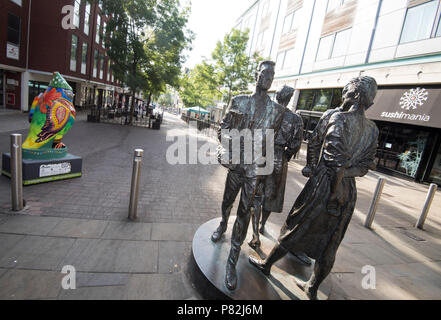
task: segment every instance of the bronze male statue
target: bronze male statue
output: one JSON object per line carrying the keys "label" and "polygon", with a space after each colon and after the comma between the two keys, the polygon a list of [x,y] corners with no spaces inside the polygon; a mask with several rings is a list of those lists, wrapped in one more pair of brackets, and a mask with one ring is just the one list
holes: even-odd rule
{"label": "bronze male statue", "polygon": [[[241,194],[236,220],[233,228],[230,253],[227,261],[225,281],[226,287],[230,290],[235,290],[237,283],[236,265],[238,260],[242,244],[246,237],[250,219],[251,212],[261,205],[259,199],[254,196],[257,194],[259,166],[257,159],[253,157],[251,163],[242,160],[246,158],[245,147],[242,142],[240,146],[241,164],[235,164],[230,161],[231,154],[226,155],[230,160],[223,163],[229,170],[226,182],[222,207],[222,220],[219,226],[211,238],[213,242],[217,242],[226,230],[230,213],[235,199],[241,189]],[[271,61],[260,62],[256,76],[256,91],[252,96],[244,95],[234,97],[221,124],[219,136],[221,140],[225,138],[224,132],[230,130],[249,130],[252,135],[252,144],[256,147],[259,138],[255,131],[277,130],[281,123],[285,109],[271,100],[266,92],[271,88],[275,72],[275,63]]]}
{"label": "bronze male statue", "polygon": [[[287,107],[294,93],[294,89],[285,85],[276,95],[277,102],[285,108],[285,112],[281,126],[276,134],[275,140],[274,170],[272,175],[266,176],[263,180],[263,198],[261,210],[256,210],[252,217],[253,229],[253,238],[249,244],[254,249],[260,247],[259,228],[259,221],[260,223],[260,233],[264,234],[265,225],[272,211],[273,212],[281,213],[283,209],[285,191],[288,169],[288,163],[297,153],[300,149],[303,139],[303,121],[300,116],[290,111]],[[262,220],[260,221],[260,216],[262,216]]]}
{"label": "bronze male statue", "polygon": [[374,122],[367,119],[364,112],[372,105],[378,89],[375,79],[368,77],[359,77],[350,81],[343,91],[344,103],[350,103],[352,107],[349,112],[336,113],[329,120],[319,161],[304,189],[297,199],[286,221],[277,245],[273,248],[267,259],[263,261],[250,257],[249,262],[268,276],[273,264],[285,256],[288,251],[295,252],[304,252],[310,257],[316,260],[313,273],[308,282],[297,281],[298,286],[302,288],[310,299],[317,299],[318,287],[330,273],[334,264],[337,250],[342,241],[353,214],[355,207],[357,196],[355,177],[362,177],[371,169],[375,167],[374,161],[378,142],[379,131]]}

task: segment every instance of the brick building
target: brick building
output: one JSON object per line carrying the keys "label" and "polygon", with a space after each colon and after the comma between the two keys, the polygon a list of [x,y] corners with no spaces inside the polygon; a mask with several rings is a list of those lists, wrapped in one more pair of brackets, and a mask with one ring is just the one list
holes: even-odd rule
{"label": "brick building", "polygon": [[[46,89],[54,71],[60,71],[75,91],[75,107],[87,107],[93,105],[104,105],[119,101],[129,104],[129,99],[124,96],[124,90],[114,77],[110,68],[111,62],[106,53],[104,39],[107,17],[101,14],[101,7],[100,3],[84,0],[0,0],[0,36],[0,108],[16,109],[27,111],[34,97]],[[73,19],[68,19],[68,9],[73,9]]]}

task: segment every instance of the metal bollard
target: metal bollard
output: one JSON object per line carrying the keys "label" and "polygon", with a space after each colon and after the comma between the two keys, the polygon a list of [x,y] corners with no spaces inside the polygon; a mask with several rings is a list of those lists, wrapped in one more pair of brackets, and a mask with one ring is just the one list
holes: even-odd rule
{"label": "metal bollard", "polygon": [[22,163],[22,134],[12,134],[10,137],[10,147],[11,157],[10,161],[11,177],[11,189],[12,211],[19,211],[23,210],[24,206],[23,197],[23,186]]}
{"label": "metal bollard", "polygon": [[379,178],[375,192],[374,197],[372,201],[371,206],[364,225],[366,228],[370,229],[372,228],[372,224],[374,220],[375,216],[382,193],[385,183],[385,179],[383,178]]}
{"label": "metal bollard", "polygon": [[422,213],[415,227],[422,230],[425,223],[427,217],[432,203],[436,192],[438,187],[436,184],[431,184],[423,209]]}
{"label": "metal bollard", "polygon": [[129,207],[129,214],[128,218],[131,220],[136,220],[137,218],[138,197],[139,193],[139,184],[141,173],[141,168],[143,157],[144,150],[140,149],[136,149],[134,154],[133,167],[132,177],[131,184],[131,189]]}

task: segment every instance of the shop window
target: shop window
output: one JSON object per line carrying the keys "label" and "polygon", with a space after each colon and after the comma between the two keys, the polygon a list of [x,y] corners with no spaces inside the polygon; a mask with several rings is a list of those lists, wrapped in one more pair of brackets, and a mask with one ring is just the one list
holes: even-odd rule
{"label": "shop window", "polygon": [[86,74],[87,70],[87,61],[88,45],[87,43],[83,43],[82,48],[82,55],[81,72],[82,74]]}
{"label": "shop window", "polygon": [[21,21],[20,17],[17,16],[11,13],[8,13],[8,34],[7,41],[18,46],[20,43],[20,31]]}
{"label": "shop window", "polygon": [[75,72],[77,69],[77,60],[78,42],[78,38],[76,35],[72,35],[71,46],[70,68],[70,70]]}
{"label": "shop window", "polygon": [[400,43],[406,43],[421,40],[428,39],[432,37],[432,31],[436,22],[437,18],[437,14],[438,10],[439,2],[438,0],[434,0],[408,9],[406,16],[402,33]]}
{"label": "shop window", "polygon": [[386,125],[379,125],[380,132],[379,141],[379,146],[377,154],[377,166],[390,170],[404,174],[412,178],[415,178],[421,163],[422,157],[426,146],[429,133],[424,131],[404,126]]}
{"label": "shop window", "polygon": [[302,90],[299,97],[299,101],[297,107],[298,110],[302,110],[320,112],[324,112],[330,109],[334,109],[338,107],[342,104],[342,89],[338,88],[333,89],[324,89],[306,90]]}

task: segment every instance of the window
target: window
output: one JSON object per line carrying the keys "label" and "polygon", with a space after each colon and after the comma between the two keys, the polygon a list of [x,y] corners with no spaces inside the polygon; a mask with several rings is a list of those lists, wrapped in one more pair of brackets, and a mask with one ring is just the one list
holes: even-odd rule
{"label": "window", "polygon": [[76,71],[77,69],[77,60],[78,42],[78,38],[76,35],[72,35],[71,48],[70,66],[70,70],[72,71]]}
{"label": "window", "polygon": [[333,89],[325,89],[307,90],[303,90],[300,92],[299,101],[297,107],[298,110],[304,110],[311,111],[324,112],[330,109],[334,109],[340,106],[342,102],[342,89],[338,88]]}
{"label": "window", "polygon": [[336,9],[345,3],[348,0],[329,0],[326,12],[328,13]]}
{"label": "window", "polygon": [[90,22],[91,8],[91,4],[88,2],[86,2],[85,10],[84,27],[84,33],[87,35],[89,35],[90,29]]}
{"label": "window", "polygon": [[87,61],[88,45],[87,43],[83,43],[82,48],[82,57],[81,72],[82,74],[86,74],[87,68]]}
{"label": "window", "polygon": [[22,0],[10,0],[20,6],[22,6]]}
{"label": "window", "polygon": [[96,36],[95,40],[98,45],[100,43],[101,33],[101,16],[99,15],[97,15],[97,21]]}
{"label": "window", "polygon": [[108,83],[110,80],[110,71],[111,73],[110,68],[110,60],[108,60],[107,65],[107,72],[106,79]]}
{"label": "window", "polygon": [[[408,9],[401,37],[400,43],[406,43],[419,40],[427,39],[431,38],[436,16],[438,10],[439,2],[438,0],[434,0]],[[437,36],[439,33],[439,27],[436,34]]]}
{"label": "window", "polygon": [[282,33],[283,34],[290,32],[291,30],[298,29],[301,15],[301,9],[298,9],[296,10],[285,17]]}
{"label": "window", "polygon": [[20,31],[21,21],[20,17],[17,16],[11,13],[8,13],[8,36],[7,41],[13,44],[18,45],[20,44]]}
{"label": "window", "polygon": [[295,62],[294,53],[294,48],[291,49],[286,51],[285,59],[283,67],[284,69],[288,69],[293,67]]}
{"label": "window", "polygon": [[347,29],[336,34],[332,54],[332,58],[340,57],[346,55],[350,39],[352,29]]}
{"label": "window", "polygon": [[327,60],[329,59],[331,50],[332,48],[335,35],[331,35],[321,38],[320,41],[318,51],[316,58],[316,61],[320,61]]}
{"label": "window", "polygon": [[104,66],[105,58],[102,54],[100,57],[100,74],[99,78],[102,79],[103,79],[104,71]]}
{"label": "window", "polygon": [[277,56],[276,63],[276,70],[282,70],[284,65],[285,55],[286,55],[286,51],[282,51],[284,52],[279,52]]}
{"label": "window", "polygon": [[440,37],[441,35],[441,21],[440,21],[437,29],[436,36],[436,37]]}
{"label": "window", "polygon": [[106,37],[106,33],[107,23],[105,22],[103,22],[103,31],[104,39],[106,39],[106,38],[105,35]]}
{"label": "window", "polygon": [[97,78],[97,70],[99,57],[99,53],[97,49],[95,49],[94,54],[94,60],[93,73],[93,77]]}
{"label": "window", "polygon": [[74,7],[74,19],[73,23],[75,27],[79,28],[80,22],[80,12],[81,0],[75,0]]}
{"label": "window", "polygon": [[320,41],[318,50],[316,58],[316,61],[321,61],[339,57],[346,55],[350,39],[352,29],[347,29],[331,35],[321,38]]}

